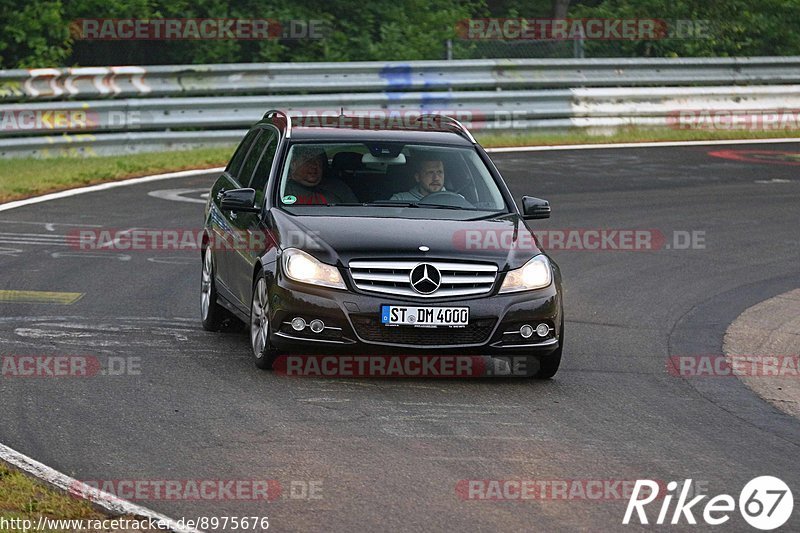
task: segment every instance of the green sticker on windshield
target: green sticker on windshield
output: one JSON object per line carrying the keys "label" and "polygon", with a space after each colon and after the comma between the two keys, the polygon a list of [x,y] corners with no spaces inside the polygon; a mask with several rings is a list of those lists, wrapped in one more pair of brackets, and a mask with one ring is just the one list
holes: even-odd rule
{"label": "green sticker on windshield", "polygon": [[283,203],[286,204],[292,204],[296,202],[297,198],[293,195],[287,195],[282,198]]}

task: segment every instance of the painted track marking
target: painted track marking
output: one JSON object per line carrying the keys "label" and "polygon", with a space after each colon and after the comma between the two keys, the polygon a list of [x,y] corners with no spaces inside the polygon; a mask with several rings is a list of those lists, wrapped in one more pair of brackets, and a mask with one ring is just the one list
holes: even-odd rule
{"label": "painted track marking", "polygon": [[0,302],[7,303],[41,303],[65,305],[70,305],[80,300],[85,293],[69,292],[30,291],[28,290],[0,290]]}

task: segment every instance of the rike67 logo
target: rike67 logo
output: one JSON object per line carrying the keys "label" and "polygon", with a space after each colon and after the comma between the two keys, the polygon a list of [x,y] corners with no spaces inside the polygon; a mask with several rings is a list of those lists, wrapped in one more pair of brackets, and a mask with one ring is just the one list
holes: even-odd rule
{"label": "rike67 logo", "polygon": [[[692,479],[687,479],[683,484],[669,522],[667,522],[671,504],[677,492],[678,482],[672,481],[666,485],[667,494],[659,494],[660,484],[651,480],[637,480],[627,506],[622,524],[629,524],[635,511],[639,524],[648,524],[648,518],[644,507],[658,499],[662,499],[661,506],[655,524],[679,524],[682,520],[691,525],[698,524],[694,513],[698,513],[706,524],[714,526],[726,523],[737,506],[733,496],[723,494],[712,497],[702,506],[698,504],[708,496],[698,495],[689,500]],[[751,526],[760,530],[773,530],[785,524],[791,516],[794,506],[793,495],[788,485],[778,478],[770,476],[760,476],[749,481],[740,492],[738,500],[738,509],[745,521]]]}

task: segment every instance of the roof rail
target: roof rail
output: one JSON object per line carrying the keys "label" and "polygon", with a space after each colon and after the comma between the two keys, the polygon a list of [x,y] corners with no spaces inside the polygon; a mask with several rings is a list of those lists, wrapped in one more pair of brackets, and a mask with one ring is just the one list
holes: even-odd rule
{"label": "roof rail", "polygon": [[[285,111],[274,109],[266,112],[263,117],[263,120],[267,120],[272,119],[272,123],[280,129],[284,134],[285,138],[291,138],[292,121],[290,116]],[[277,118],[280,120],[275,120]]]}
{"label": "roof rail", "polygon": [[461,135],[474,144],[478,143],[468,129],[460,122],[454,118],[446,115],[436,114],[423,114],[418,117],[418,121],[429,119],[440,122],[444,126],[449,126],[451,130]]}

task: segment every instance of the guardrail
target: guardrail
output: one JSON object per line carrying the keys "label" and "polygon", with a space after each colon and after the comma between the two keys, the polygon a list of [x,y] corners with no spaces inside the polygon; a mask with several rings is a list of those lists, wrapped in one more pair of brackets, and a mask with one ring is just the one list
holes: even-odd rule
{"label": "guardrail", "polygon": [[441,61],[235,64],[208,65],[97,67],[0,71],[0,102],[79,98],[111,98],[241,94],[324,93],[387,91],[429,91],[471,89],[515,89],[629,86],[732,85],[800,83],[800,57],[756,57],[752,58],[606,59],[508,59]]}
{"label": "guardrail", "polygon": [[679,110],[717,109],[750,111],[791,108],[800,110],[800,57],[773,58],[508,60],[271,64],[85,68],[0,71],[0,156],[109,153],[237,141],[245,127],[259,119],[267,108],[283,108],[298,116],[337,114],[342,107],[349,114],[400,114],[437,112],[455,115],[475,129],[554,129],[632,125],[665,126]]}

